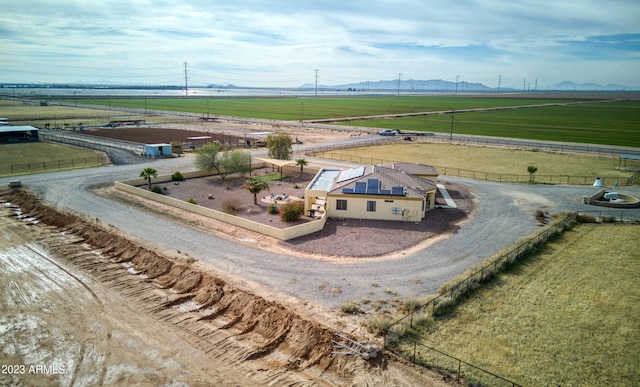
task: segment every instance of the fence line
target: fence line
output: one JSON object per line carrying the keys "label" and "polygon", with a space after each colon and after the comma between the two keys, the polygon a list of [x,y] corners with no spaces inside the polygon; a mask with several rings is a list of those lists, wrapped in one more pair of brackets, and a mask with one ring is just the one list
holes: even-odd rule
{"label": "fence line", "polygon": [[[439,295],[414,309],[388,326],[384,331],[384,342],[385,348],[394,348],[400,341],[407,342],[413,345],[413,362],[419,364],[427,364],[449,370],[455,369],[443,362],[438,364],[434,362],[434,350],[440,356],[457,363],[457,378],[483,377],[510,383],[513,387],[518,384],[445,353],[425,345],[408,336],[394,331],[393,329],[400,329],[408,323],[410,329],[414,328],[414,314],[425,311],[433,316],[453,306],[460,300],[468,295],[483,283],[489,280],[512,265],[519,259],[546,242],[551,238],[561,233],[575,223],[578,215],[577,213],[570,213],[530,238],[520,243],[505,253],[485,264],[464,279],[448,287],[447,284],[443,285]],[[462,372],[462,363],[474,371],[474,375]],[[429,355],[425,357],[416,357],[418,348]]]}
{"label": "fence line", "polygon": [[113,139],[102,137],[79,134],[75,134],[71,132],[48,130],[40,130],[39,136],[43,139],[92,149],[105,150],[108,148],[118,148],[136,152],[142,144],[130,141]]}
{"label": "fence line", "polygon": [[[592,175],[590,176],[551,175],[507,174],[470,170],[453,167],[446,167],[433,165],[443,175],[506,183],[528,183],[532,182],[541,184],[586,185],[592,185],[595,179]],[[333,160],[344,161],[363,164],[390,164],[398,161],[364,156],[335,153],[334,150],[344,149],[350,146],[345,146],[342,148],[338,148],[315,151],[314,156],[320,157]],[[614,176],[601,176],[602,185],[613,186],[621,181],[627,183],[632,180]]]}
{"label": "fence line", "polygon": [[11,164],[0,166],[0,175],[9,175],[22,174],[32,172],[37,172],[70,168],[76,168],[82,166],[94,166],[101,165],[101,160],[99,156],[89,157],[59,160],[55,160],[18,164]]}

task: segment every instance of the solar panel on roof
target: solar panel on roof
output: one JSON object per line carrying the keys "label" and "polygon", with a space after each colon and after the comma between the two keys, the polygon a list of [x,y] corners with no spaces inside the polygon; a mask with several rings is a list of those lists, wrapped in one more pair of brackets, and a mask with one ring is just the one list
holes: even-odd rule
{"label": "solar panel on roof", "polygon": [[363,166],[361,167],[353,168],[342,171],[339,175],[336,181],[337,183],[363,176],[365,172],[365,167]]}
{"label": "solar panel on roof", "polygon": [[404,188],[401,186],[393,186],[391,190],[391,194],[395,196],[400,196],[404,195]]}
{"label": "solar panel on roof", "polygon": [[356,182],[355,184],[355,188],[358,189],[366,189],[367,187],[366,183],[364,182]]}
{"label": "solar panel on roof", "polygon": [[372,188],[378,189],[380,184],[378,179],[368,179],[367,181],[367,185],[369,189],[374,189]]}
{"label": "solar panel on roof", "polygon": [[356,187],[354,191],[354,193],[359,194],[364,194],[366,193],[366,189],[362,188],[360,188]]}
{"label": "solar panel on roof", "polygon": [[343,188],[342,191],[342,193],[354,193],[354,189],[352,188]]}

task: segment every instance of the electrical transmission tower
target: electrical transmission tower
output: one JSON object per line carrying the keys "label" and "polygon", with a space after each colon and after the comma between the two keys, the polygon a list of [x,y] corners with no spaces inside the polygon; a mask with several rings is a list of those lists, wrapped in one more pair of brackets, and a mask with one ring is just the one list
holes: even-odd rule
{"label": "electrical transmission tower", "polygon": [[188,63],[186,60],[184,63],[184,71],[185,89],[185,95],[187,98],[188,94],[188,73],[187,66],[188,68]]}

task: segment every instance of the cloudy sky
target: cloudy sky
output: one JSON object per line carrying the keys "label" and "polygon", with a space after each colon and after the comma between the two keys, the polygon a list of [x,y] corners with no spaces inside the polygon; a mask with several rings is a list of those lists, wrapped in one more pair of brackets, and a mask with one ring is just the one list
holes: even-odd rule
{"label": "cloudy sky", "polygon": [[228,84],[244,86],[292,87],[314,82],[317,73],[319,84],[326,85],[393,79],[437,79],[479,82],[491,87],[523,87],[524,81],[541,88],[564,81],[640,86],[640,0],[560,0],[549,2],[534,0],[306,0],[176,0],[172,1],[68,0],[3,1],[0,7],[0,39],[3,53],[0,59],[0,83],[23,82],[64,82],[184,85],[184,62],[188,63],[189,85]]}

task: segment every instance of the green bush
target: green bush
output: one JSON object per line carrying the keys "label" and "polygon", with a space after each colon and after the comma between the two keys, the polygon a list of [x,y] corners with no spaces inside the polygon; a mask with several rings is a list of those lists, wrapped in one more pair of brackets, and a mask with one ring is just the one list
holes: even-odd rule
{"label": "green bush", "polygon": [[284,222],[290,222],[299,220],[304,210],[304,203],[301,201],[296,201],[294,202],[286,203],[280,208],[280,212],[281,218]]}
{"label": "green bush", "polygon": [[272,204],[268,207],[267,211],[269,214],[274,215],[278,213],[279,211],[278,206],[274,204]]}
{"label": "green bush", "polygon": [[190,198],[186,200],[186,202],[196,205],[198,204],[196,200],[192,198]]}
{"label": "green bush", "polygon": [[172,180],[175,181],[182,181],[184,180],[184,176],[178,171],[176,171],[172,176]]}
{"label": "green bush", "polygon": [[151,191],[158,194],[162,194],[163,192],[163,188],[161,186],[157,185],[153,185],[151,188]]}

